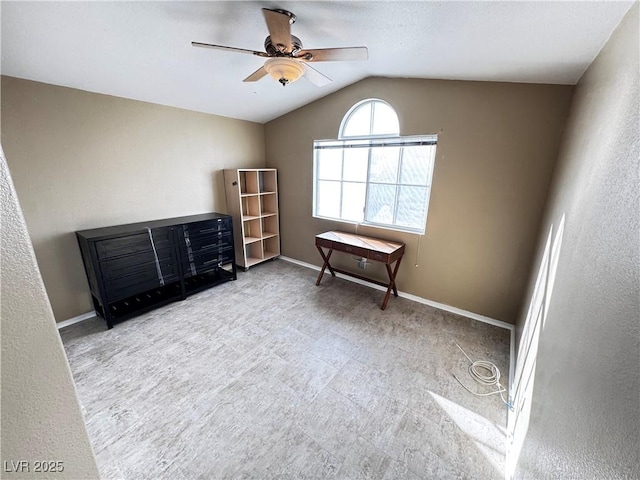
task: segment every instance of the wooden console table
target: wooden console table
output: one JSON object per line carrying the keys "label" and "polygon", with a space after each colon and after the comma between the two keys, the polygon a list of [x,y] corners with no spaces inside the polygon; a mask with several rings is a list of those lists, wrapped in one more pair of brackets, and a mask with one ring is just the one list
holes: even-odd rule
{"label": "wooden console table", "polygon": [[[398,295],[395,280],[404,252],[405,244],[392,242],[376,238],[337,231],[329,231],[316,236],[315,244],[324,262],[316,283],[317,287],[320,283],[326,268],[330,271],[331,275],[335,277],[336,272],[376,284],[387,288],[381,309],[385,310],[392,290],[396,298]],[[374,261],[384,263],[390,282],[386,283],[331,266],[330,258],[334,250],[365,258]],[[328,249],[327,255],[323,252],[323,247]],[[392,270],[391,266],[395,261],[395,265]]]}

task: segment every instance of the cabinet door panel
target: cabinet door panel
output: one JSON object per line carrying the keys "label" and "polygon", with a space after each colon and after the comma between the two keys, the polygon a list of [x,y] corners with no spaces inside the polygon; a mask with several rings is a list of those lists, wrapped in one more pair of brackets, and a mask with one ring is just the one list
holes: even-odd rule
{"label": "cabinet door panel", "polygon": [[115,282],[105,283],[105,288],[108,299],[110,303],[116,301],[129,297],[142,294],[148,291],[161,286],[159,281],[157,275],[144,274],[139,276],[134,276],[127,278],[119,279]]}
{"label": "cabinet door panel", "polygon": [[221,247],[232,246],[232,236],[230,231],[225,232],[218,232],[217,234],[199,235],[190,235],[186,238],[181,239],[180,246],[184,249],[193,253],[202,252],[209,250],[217,251]]}
{"label": "cabinet door panel", "polygon": [[[174,249],[170,248],[158,249],[158,265],[152,251],[127,256],[101,262],[102,276],[107,297],[111,301],[118,300],[171,282],[179,281],[178,263]],[[159,264],[162,275],[157,272]]]}
{"label": "cabinet door panel", "polygon": [[219,256],[220,263],[223,264],[230,262],[234,260],[234,251],[233,246],[227,246],[229,247],[224,247],[220,249]]}
{"label": "cabinet door panel", "polygon": [[217,268],[221,265],[231,262],[234,258],[232,245],[226,247],[220,248],[215,251],[209,251],[196,254],[186,254],[183,261],[183,269],[186,276],[193,275]]}
{"label": "cabinet door panel", "polygon": [[184,225],[184,229],[188,231],[189,235],[195,235],[208,234],[215,233],[223,231],[230,231],[232,227],[231,219],[227,218],[221,218],[217,219],[201,222],[196,222]]}
{"label": "cabinet door panel", "polygon": [[122,277],[139,274],[147,270],[157,272],[154,253],[149,246],[148,250],[134,254],[122,257],[117,257],[113,259],[105,260],[100,264],[103,281],[110,281]]}
{"label": "cabinet door panel", "polygon": [[[101,262],[101,266],[102,276],[105,281],[111,280],[149,270],[157,272],[156,257],[150,246],[148,250],[127,256],[114,258]],[[164,270],[166,264],[175,265],[175,252],[170,248],[157,249],[158,262]]]}
{"label": "cabinet door panel", "polygon": [[151,250],[151,244],[148,233],[142,233],[104,240],[99,241],[95,243],[98,259],[101,260],[114,257],[142,252]]}
{"label": "cabinet door panel", "polygon": [[[151,240],[148,231],[137,233],[115,238],[97,241],[95,245],[97,254],[99,260],[151,250]],[[156,248],[170,245],[172,242],[172,233],[170,228],[159,228],[152,230],[153,241]]]}

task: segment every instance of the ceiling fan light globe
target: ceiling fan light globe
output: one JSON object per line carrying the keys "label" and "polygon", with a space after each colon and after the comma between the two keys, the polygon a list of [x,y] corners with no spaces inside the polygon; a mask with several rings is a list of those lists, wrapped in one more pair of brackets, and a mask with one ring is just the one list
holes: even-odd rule
{"label": "ceiling fan light globe", "polygon": [[296,81],[305,74],[305,68],[297,61],[289,58],[280,58],[272,58],[267,60],[264,65],[265,70],[269,73],[270,76],[285,86]]}

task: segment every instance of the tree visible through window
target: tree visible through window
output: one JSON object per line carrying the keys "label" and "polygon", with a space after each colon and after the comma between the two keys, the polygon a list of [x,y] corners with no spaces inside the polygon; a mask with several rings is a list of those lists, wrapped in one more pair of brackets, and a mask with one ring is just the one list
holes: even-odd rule
{"label": "tree visible through window", "polygon": [[313,216],[318,217],[380,226],[423,234],[425,229],[437,140],[437,135],[400,137],[398,118],[393,108],[383,100],[369,99],[356,104],[346,114],[341,124],[338,139],[334,140],[320,140],[314,142],[314,197]]}

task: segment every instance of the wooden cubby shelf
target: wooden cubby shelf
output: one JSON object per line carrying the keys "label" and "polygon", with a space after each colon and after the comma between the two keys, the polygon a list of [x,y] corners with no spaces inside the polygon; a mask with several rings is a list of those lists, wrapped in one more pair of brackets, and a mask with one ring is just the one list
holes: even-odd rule
{"label": "wooden cubby shelf", "polygon": [[225,189],[229,213],[233,218],[236,258],[236,264],[246,270],[252,266],[280,255],[279,215],[278,208],[277,169],[229,169],[224,171]]}

